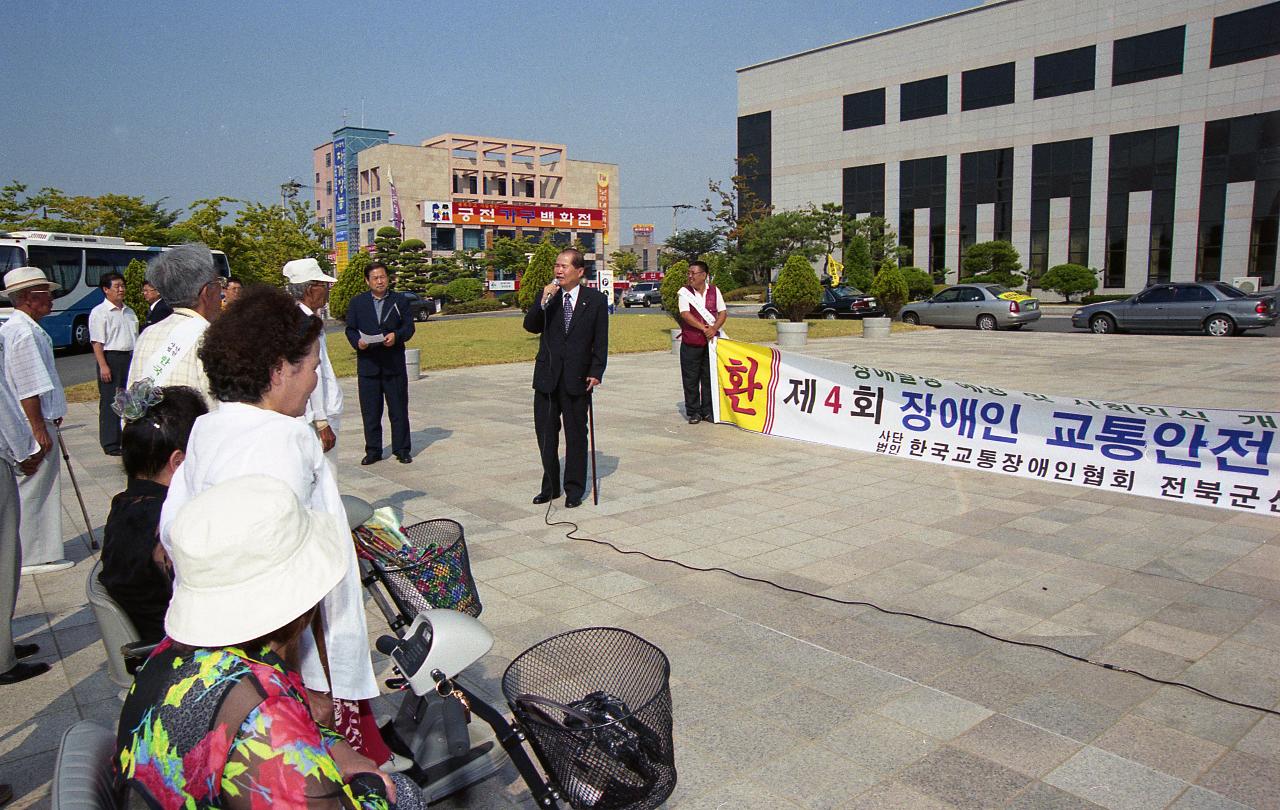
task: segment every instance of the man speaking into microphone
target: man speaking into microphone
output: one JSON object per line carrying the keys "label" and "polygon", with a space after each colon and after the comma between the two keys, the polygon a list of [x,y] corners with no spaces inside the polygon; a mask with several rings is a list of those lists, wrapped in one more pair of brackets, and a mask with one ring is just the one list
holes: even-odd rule
{"label": "man speaking into microphone", "polygon": [[586,488],[588,407],[592,390],[601,383],[607,362],[608,346],[608,302],[603,294],[580,285],[585,266],[583,254],[575,249],[566,249],[558,254],[554,267],[555,280],[544,288],[541,299],[532,305],[523,320],[526,331],[541,336],[533,377],[535,427],[544,473],[540,491],[533,499],[533,504],[544,504],[560,495],[559,434],[562,419],[565,433],[565,458],[564,489],[566,509],[581,505]]}

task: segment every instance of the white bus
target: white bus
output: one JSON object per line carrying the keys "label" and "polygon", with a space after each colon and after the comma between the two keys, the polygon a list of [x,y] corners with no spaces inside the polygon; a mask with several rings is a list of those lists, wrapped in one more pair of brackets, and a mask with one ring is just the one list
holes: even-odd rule
{"label": "white bus", "polygon": [[[54,292],[53,311],[39,323],[50,336],[55,348],[73,347],[78,350],[89,349],[88,316],[91,309],[104,299],[98,284],[102,275],[114,271],[123,275],[131,260],[140,259],[149,264],[171,247],[141,245],[121,238],[40,231],[17,231],[8,233],[0,232],[0,276],[19,266],[36,266],[62,288]],[[214,261],[220,275],[225,278],[231,275],[227,258],[221,251],[213,251]],[[5,322],[13,309],[7,305],[0,308],[0,323]]]}

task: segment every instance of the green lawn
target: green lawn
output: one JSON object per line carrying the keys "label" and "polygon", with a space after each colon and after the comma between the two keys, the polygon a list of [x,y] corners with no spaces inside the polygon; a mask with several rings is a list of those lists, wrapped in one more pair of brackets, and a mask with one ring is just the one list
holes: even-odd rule
{"label": "green lawn", "polygon": [[[537,351],[538,337],[525,332],[520,318],[487,316],[461,319],[435,319],[417,325],[416,333],[408,346],[420,350],[423,371],[534,360]],[[669,350],[672,319],[664,314],[616,316],[610,320],[610,354],[620,354]],[[731,339],[765,344],[777,339],[773,322],[756,319],[733,318],[725,326]],[[327,335],[328,349],[337,377],[352,376],[355,372],[355,354],[342,331]],[[861,322],[856,320],[810,321],[810,337],[816,339],[862,334]],[[74,402],[94,401],[98,397],[96,383],[90,382],[66,388],[68,400]],[[893,331],[901,331],[926,328],[893,323]]]}

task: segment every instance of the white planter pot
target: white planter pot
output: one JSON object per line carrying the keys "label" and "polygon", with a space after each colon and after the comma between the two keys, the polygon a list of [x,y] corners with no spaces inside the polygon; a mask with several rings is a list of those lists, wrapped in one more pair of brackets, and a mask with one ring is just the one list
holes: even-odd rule
{"label": "white planter pot", "polygon": [[671,353],[678,356],[680,352],[681,340],[681,334],[682,330],[678,328],[674,328],[670,330],[671,340]]}
{"label": "white planter pot", "polygon": [[871,339],[886,338],[890,335],[891,319],[886,317],[876,317],[862,319],[863,337]]}
{"label": "white planter pot", "polygon": [[405,351],[405,363],[407,376],[409,381],[414,381],[419,379],[421,375],[420,364],[420,349],[414,348],[407,348]]}
{"label": "white planter pot", "polygon": [[807,345],[807,336],[809,325],[805,322],[793,323],[789,321],[779,320],[776,322],[777,334],[777,344],[781,347],[798,347]]}

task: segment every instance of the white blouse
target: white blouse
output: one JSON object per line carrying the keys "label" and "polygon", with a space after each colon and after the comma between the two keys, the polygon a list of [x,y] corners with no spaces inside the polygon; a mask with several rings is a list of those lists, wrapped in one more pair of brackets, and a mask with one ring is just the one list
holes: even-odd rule
{"label": "white blouse", "polygon": [[[197,418],[188,442],[185,460],[172,480],[161,514],[160,535],[166,549],[170,544],[169,529],[180,507],[193,497],[219,482],[249,474],[269,474],[291,486],[304,507],[338,516],[342,528],[348,523],[332,468],[325,461],[319,439],[310,425],[279,413],[243,403],[222,403],[218,410]],[[348,700],[369,699],[379,694],[371,662],[361,582],[353,541],[343,528],[340,548],[346,549],[350,559],[346,576],[322,601],[326,632],[325,641],[333,683],[330,689],[309,631],[301,644],[303,678],[308,688]]]}

